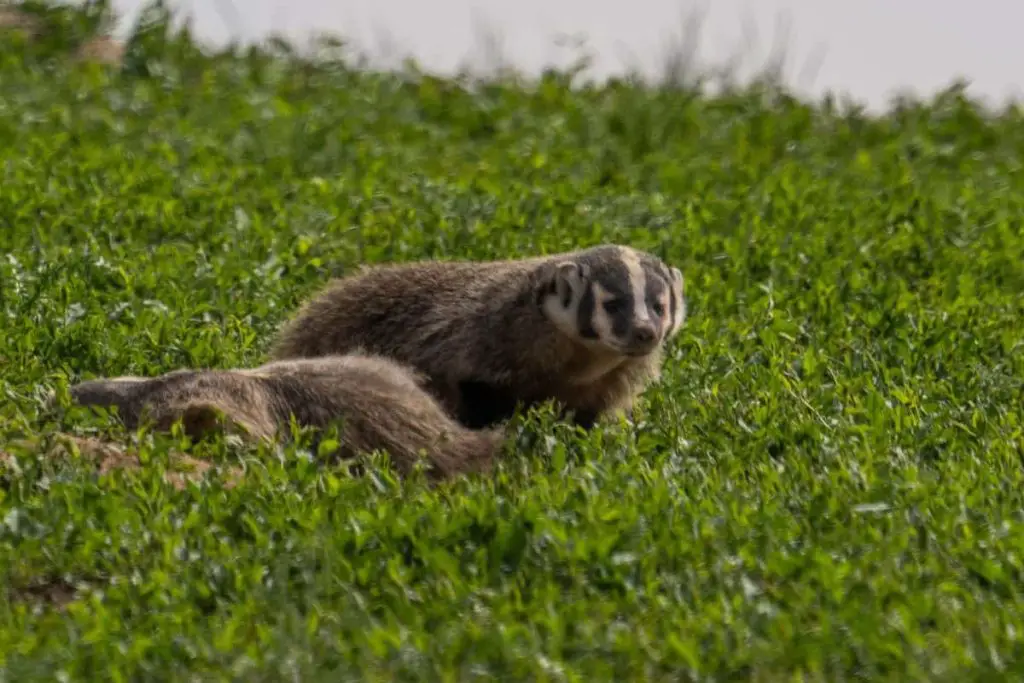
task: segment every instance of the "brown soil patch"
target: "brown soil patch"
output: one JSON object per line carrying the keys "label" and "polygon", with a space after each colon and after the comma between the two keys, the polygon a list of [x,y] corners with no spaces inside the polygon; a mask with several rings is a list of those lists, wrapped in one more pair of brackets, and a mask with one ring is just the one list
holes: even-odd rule
{"label": "brown soil patch", "polygon": [[[38,453],[43,457],[72,457],[76,450],[82,457],[95,463],[99,474],[105,474],[119,469],[136,470],[140,468],[141,464],[135,451],[120,444],[92,437],[84,437],[67,434],[60,434],[47,451]],[[171,455],[171,466],[184,471],[170,471],[165,473],[165,480],[179,490],[184,489],[189,482],[198,482],[212,469],[211,463],[197,459],[179,451],[173,451]],[[227,470],[224,484],[226,488],[232,488],[241,480],[242,472],[240,468],[235,467]],[[11,466],[14,461],[13,456],[0,450],[0,466]]]}
{"label": "brown soil patch", "polygon": [[120,65],[124,55],[125,45],[110,38],[101,36],[90,40],[83,44],[77,51],[76,57],[82,61],[108,65]]}
{"label": "brown soil patch", "polygon": [[49,579],[26,586],[12,589],[12,597],[15,601],[46,604],[61,609],[76,599],[77,591],[75,587],[62,579]]}
{"label": "brown soil patch", "polygon": [[31,15],[13,8],[6,8],[0,7],[0,29],[15,29],[23,31],[32,36],[38,35],[39,27],[39,21]]}
{"label": "brown soil patch", "polygon": [[[76,60],[111,65],[119,65],[122,61],[125,50],[125,45],[109,36],[99,35],[86,40],[75,52]],[[44,29],[41,21],[30,13],[24,12],[15,8],[5,7],[0,7],[0,31],[9,30],[17,30],[22,32],[32,39],[39,37]]]}

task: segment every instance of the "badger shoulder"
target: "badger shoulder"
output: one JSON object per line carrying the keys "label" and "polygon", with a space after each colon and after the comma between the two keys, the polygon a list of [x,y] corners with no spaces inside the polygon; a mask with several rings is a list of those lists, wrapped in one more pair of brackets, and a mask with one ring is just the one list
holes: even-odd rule
{"label": "badger shoulder", "polygon": [[291,420],[318,433],[333,425],[338,426],[341,457],[376,451],[387,451],[399,472],[406,472],[425,453],[434,478],[489,469],[500,451],[503,435],[499,430],[470,431],[454,421],[422,386],[424,377],[412,369],[380,356],[357,354],[272,362],[255,368],[222,370],[179,370],[152,378],[128,377],[90,380],[71,387],[72,400],[81,405],[116,406],[126,425],[133,428],[144,422],[164,431],[178,421],[193,440],[223,429],[256,440],[288,439]]}

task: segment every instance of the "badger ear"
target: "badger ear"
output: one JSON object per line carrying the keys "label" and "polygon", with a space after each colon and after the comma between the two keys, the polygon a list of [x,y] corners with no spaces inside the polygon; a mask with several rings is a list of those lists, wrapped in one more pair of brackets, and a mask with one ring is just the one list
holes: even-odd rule
{"label": "badger ear", "polygon": [[571,261],[565,261],[556,264],[551,282],[551,290],[558,298],[564,308],[568,308],[572,304],[573,296],[584,290],[589,274],[589,269],[583,264]]}
{"label": "badger ear", "polygon": [[670,267],[670,273],[673,283],[679,283],[681,289],[684,285],[684,279],[682,271],[677,267]]}

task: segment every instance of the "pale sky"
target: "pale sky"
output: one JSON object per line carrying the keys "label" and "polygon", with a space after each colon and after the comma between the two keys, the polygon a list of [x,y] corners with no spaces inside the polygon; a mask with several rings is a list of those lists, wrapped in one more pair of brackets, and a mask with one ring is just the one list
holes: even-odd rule
{"label": "pale sky", "polygon": [[[597,57],[592,73],[599,76],[620,71],[630,63],[652,66],[663,48],[683,36],[683,17],[690,12],[705,10],[698,54],[704,62],[720,65],[743,49],[747,54],[741,74],[764,65],[775,43],[788,48],[785,76],[799,90],[818,95],[827,89],[846,93],[876,108],[896,89],[910,88],[922,94],[946,86],[957,76],[971,80],[972,92],[999,102],[1024,94],[1024,5],[1011,0],[845,0],[629,0],[257,0],[170,0],[170,4],[194,15],[193,26],[201,37],[217,44],[227,38],[258,39],[273,30],[297,38],[312,30],[328,31],[348,37],[372,56],[414,56],[425,69],[444,73],[483,55],[480,38],[487,30],[498,35],[505,59],[531,74],[548,65],[570,62],[571,53],[555,44],[558,34],[583,34]],[[129,26],[143,2],[139,0],[113,0]]]}

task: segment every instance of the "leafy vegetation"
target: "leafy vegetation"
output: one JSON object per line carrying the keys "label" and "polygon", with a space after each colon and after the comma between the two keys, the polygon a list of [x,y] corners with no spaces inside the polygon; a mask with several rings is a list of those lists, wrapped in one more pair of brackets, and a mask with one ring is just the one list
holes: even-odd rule
{"label": "leafy vegetation", "polygon": [[[0,320],[0,443],[6,454],[0,480],[0,677],[4,680],[398,680],[992,681],[1024,674],[1024,400],[1024,233],[1024,121],[1018,108],[989,114],[954,87],[928,102],[902,101],[878,117],[830,101],[806,103],[764,84],[707,96],[690,89],[624,81],[594,86],[554,72],[531,84],[509,78],[486,82],[360,70],[326,52],[316,60],[278,48],[202,54],[187,34],[172,34],[154,4],[127,44],[120,67],[56,57],[42,49],[3,50],[0,59]],[[328,278],[366,262],[436,258],[494,258],[557,251],[606,240],[653,250],[685,270],[691,318],[668,354],[662,382],[643,397],[636,420],[578,434],[541,411],[515,420],[500,472],[431,489],[420,478],[397,479],[380,456],[364,476],[320,465],[302,443],[270,450],[215,440],[191,451],[214,468],[185,486],[165,478],[178,436],[124,433],[109,419],[63,407],[67,383],[98,375],[154,374],[185,366],[246,367],[261,362],[276,326]],[[108,469],[46,445],[61,431],[133,444],[142,466]]]}

